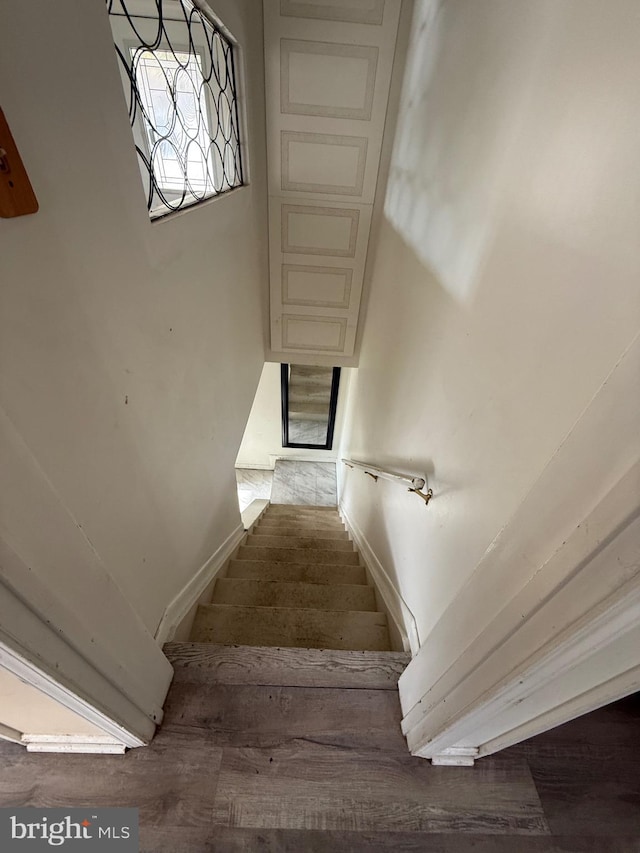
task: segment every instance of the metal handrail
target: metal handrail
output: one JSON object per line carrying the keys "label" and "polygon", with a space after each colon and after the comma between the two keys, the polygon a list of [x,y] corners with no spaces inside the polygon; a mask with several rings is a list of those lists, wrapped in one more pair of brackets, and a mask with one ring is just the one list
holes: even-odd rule
{"label": "metal handrail", "polygon": [[426,477],[421,475],[403,475],[392,471],[386,470],[370,464],[344,458],[341,460],[347,467],[354,468],[360,468],[376,482],[380,478],[403,485],[408,485],[408,491],[413,493],[422,498],[426,506],[434,495],[430,487],[425,493],[423,490],[426,484]]}

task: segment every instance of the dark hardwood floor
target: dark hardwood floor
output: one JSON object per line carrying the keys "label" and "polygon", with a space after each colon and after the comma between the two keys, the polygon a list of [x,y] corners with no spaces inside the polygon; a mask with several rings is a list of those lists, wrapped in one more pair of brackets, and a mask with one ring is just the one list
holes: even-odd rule
{"label": "dark hardwood floor", "polygon": [[258,851],[285,853],[357,853],[361,851],[406,851],[443,853],[640,853],[640,701],[635,697],[619,702],[466,768],[435,767],[408,754],[399,730],[400,711],[394,690],[212,684],[176,681],[169,695],[164,724],[150,747],[119,756],[28,754],[21,746],[0,742],[0,806],[37,806],[120,805],[140,808],[141,850],[151,853],[244,853]]}

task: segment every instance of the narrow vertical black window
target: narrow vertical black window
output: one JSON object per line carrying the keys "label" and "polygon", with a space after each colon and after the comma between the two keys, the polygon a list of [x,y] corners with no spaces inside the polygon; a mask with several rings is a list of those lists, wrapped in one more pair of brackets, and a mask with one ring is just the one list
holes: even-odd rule
{"label": "narrow vertical black window", "polygon": [[282,364],[281,370],[282,424],[282,447],[332,450],[340,377],[340,368]]}

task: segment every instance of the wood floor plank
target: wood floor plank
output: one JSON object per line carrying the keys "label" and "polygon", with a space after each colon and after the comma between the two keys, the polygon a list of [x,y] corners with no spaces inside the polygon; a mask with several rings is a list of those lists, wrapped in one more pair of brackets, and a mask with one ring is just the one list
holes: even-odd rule
{"label": "wood floor plank", "polygon": [[400,729],[400,709],[398,697],[394,691],[380,690],[324,688],[320,689],[246,685],[241,686],[223,685],[177,684],[172,689],[165,707],[163,731],[196,732],[207,731],[218,746],[251,747],[273,747],[304,742],[335,745],[345,750],[360,749],[406,752],[406,744]]}
{"label": "wood floor plank", "polygon": [[506,751],[505,755],[522,755],[527,759],[552,831],[564,835],[575,834],[613,836],[634,836],[640,838],[640,701],[633,697],[579,718]]}
{"label": "wood floor plank", "polygon": [[243,684],[306,687],[362,688],[396,690],[398,678],[410,660],[409,653],[307,649],[288,649],[269,647],[225,646],[206,643],[168,643],[163,650],[175,668],[174,684],[185,682],[195,682],[213,684]]}
{"label": "wood floor plank", "polygon": [[0,772],[0,806],[75,807],[79,805],[135,807],[140,809],[140,824],[147,826],[209,826],[222,753],[207,736],[196,743],[176,733],[169,738],[158,735],[148,747],[132,750],[121,756],[64,755],[28,753],[23,747],[15,745],[15,750],[7,751],[3,745]]}
{"label": "wood floor plank", "polygon": [[459,833],[530,835],[548,834],[548,828],[526,761],[503,763],[498,759],[486,759],[481,768],[437,768],[418,758],[372,751],[346,750],[314,743],[268,749],[225,749],[214,809],[214,824],[229,827],[374,831],[452,832]]}
{"label": "wood floor plank", "polygon": [[[298,830],[272,829],[216,828],[209,843],[203,850],[219,853],[326,853],[411,853],[639,853],[640,843],[637,839],[607,839],[603,848],[603,838],[529,836],[519,835],[482,835],[454,833],[445,834],[399,831],[395,832]],[[181,847],[175,853],[184,853]],[[158,853],[164,853],[164,847]]]}

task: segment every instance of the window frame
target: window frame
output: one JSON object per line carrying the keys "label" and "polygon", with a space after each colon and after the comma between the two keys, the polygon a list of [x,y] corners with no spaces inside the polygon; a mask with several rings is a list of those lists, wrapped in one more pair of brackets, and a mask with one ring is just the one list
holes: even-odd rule
{"label": "window frame", "polygon": [[[164,13],[166,1],[169,11],[161,18],[141,15],[136,0],[106,0],[109,23],[114,17],[122,20],[129,31],[124,35],[121,26],[111,26],[119,71],[129,111],[129,121],[149,217],[152,223],[164,221],[234,192],[248,185],[247,128],[242,82],[244,76],[242,54],[239,42],[214,13],[200,0],[159,0],[159,7]],[[209,64],[209,78],[201,77],[205,87],[198,97],[204,99],[207,115],[206,138],[215,146],[219,135],[224,143],[218,157],[208,147],[204,160],[212,159],[214,190],[199,198],[187,187],[186,172],[182,191],[165,188],[161,185],[162,177],[154,172],[149,138],[155,131],[154,125],[147,121],[142,106],[145,102],[137,83],[133,54],[140,50],[144,53],[167,51],[175,55],[194,55],[200,70]],[[218,80],[214,69],[216,37],[220,39],[224,56],[224,79],[228,84],[216,93],[213,89]],[[215,103],[222,96],[229,104],[230,142],[226,139],[219,121]],[[152,46],[133,25],[143,20],[156,27],[156,38]],[[225,169],[226,153],[230,146],[233,159],[233,179],[238,182],[229,185]],[[224,189],[216,189],[216,158],[222,166]],[[206,37],[197,44],[192,35],[193,25],[205,28]],[[183,31],[173,38],[171,30],[180,27]],[[177,114],[174,92],[170,89],[174,110]],[[212,126],[218,128],[212,136]],[[177,9],[183,17],[176,17]],[[176,194],[176,199],[166,198]],[[213,49],[206,55],[210,45]]]}
{"label": "window frame", "polygon": [[290,363],[281,363],[281,407],[282,429],[282,447],[297,449],[332,450],[335,430],[341,368],[333,366],[332,371],[332,380],[330,394],[327,429],[327,440],[325,444],[314,444],[293,442],[289,441],[289,371]]}

